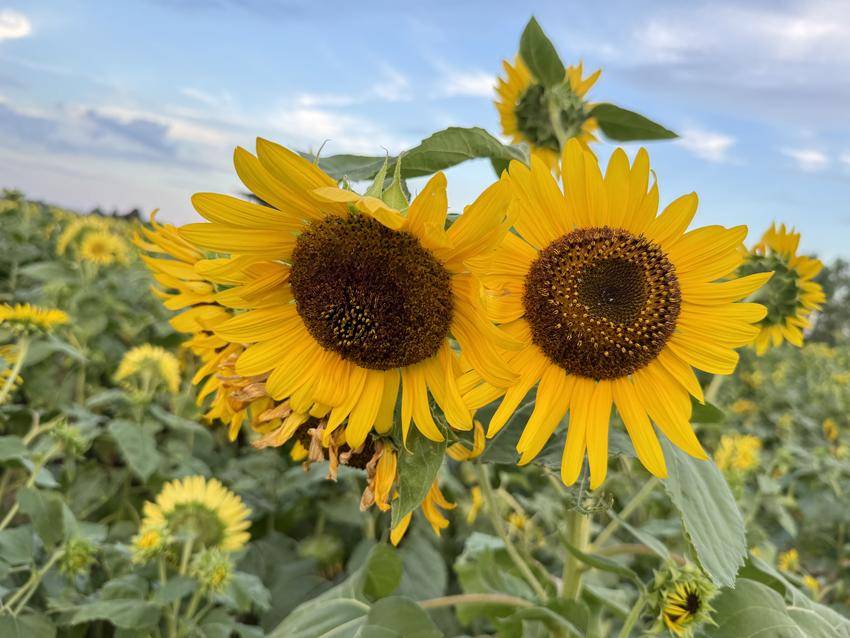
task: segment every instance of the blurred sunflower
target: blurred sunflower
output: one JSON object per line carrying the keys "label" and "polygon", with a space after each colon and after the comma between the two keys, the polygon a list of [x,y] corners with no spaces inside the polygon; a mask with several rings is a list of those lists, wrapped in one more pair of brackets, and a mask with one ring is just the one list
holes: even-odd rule
{"label": "blurred sunflower", "polygon": [[191,537],[193,542],[208,548],[218,548],[225,551],[233,552],[243,548],[250,538],[248,530],[250,523],[248,519],[250,512],[239,497],[226,488],[216,479],[208,480],[201,476],[192,476],[166,483],[154,502],[145,502],[139,543],[143,544],[153,539],[155,535],[145,535],[150,529],[161,534],[164,529],[171,535]]}
{"label": "blurred sunflower", "polygon": [[[558,133],[553,126],[551,112],[547,102],[543,85],[537,82],[521,58],[517,56],[512,66],[507,60],[502,61],[506,76],[498,79],[496,90],[498,98],[495,104],[499,114],[503,134],[511,138],[513,143],[525,142],[552,170],[557,166],[561,148]],[[591,106],[583,99],[599,77],[601,69],[587,77],[583,78],[583,64],[566,68],[566,81],[558,95],[558,113],[563,136],[567,138],[575,137],[584,142],[597,141],[592,132],[598,128],[595,120],[587,115]]]}
{"label": "blurred sunflower", "polygon": [[767,307],[767,314],[760,323],[760,331],[753,344],[758,355],[764,354],[771,346],[778,347],[784,340],[798,347],[803,345],[804,331],[809,325],[809,317],[812,312],[820,309],[826,299],[823,289],[814,279],[824,266],[818,259],[797,254],[801,234],[783,225],[772,224],[748,255],[739,270],[739,276],[769,271],[775,272],[769,284],[758,293],[756,300]]}
{"label": "blurred sunflower", "polygon": [[733,470],[741,472],[748,472],[756,468],[760,461],[760,454],[762,446],[761,440],[753,435],[722,435],[720,444],[715,455],[715,462],[720,470]]}
{"label": "blurred sunflower", "polygon": [[[350,448],[360,447],[373,427],[382,434],[389,430],[397,397],[401,394],[401,428],[405,440],[412,422],[430,440],[444,439],[429,410],[429,391],[453,428],[472,429],[471,411],[463,402],[457,381],[462,372],[459,356],[450,346],[452,337],[462,346],[465,358],[493,384],[508,384],[515,378],[496,353],[496,344],[509,349],[513,343],[489,323],[480,304],[477,284],[463,263],[491,251],[508,230],[508,186],[501,180],[485,191],[448,230],[444,230],[447,208],[445,176],[434,175],[403,215],[377,199],[337,188],[334,180],[300,156],[274,143],[259,138],[256,157],[239,147],[235,153],[236,171],[245,184],[266,206],[211,192],[194,195],[193,206],[208,222],[182,226],[178,235],[196,251],[210,251],[229,256],[196,262],[191,269],[176,261],[156,264],[178,291],[192,281],[200,303],[214,293],[203,284],[214,281],[222,287],[214,296],[216,314],[232,308],[242,311],[210,328],[212,335],[235,347],[234,379],[254,380],[282,412],[326,418],[325,441],[348,419],[344,432]],[[286,441],[303,421],[281,424],[278,441]]]}
{"label": "blurred sunflower", "polygon": [[70,318],[64,311],[57,309],[40,307],[29,304],[1,304],[0,309],[0,324],[16,332],[28,333],[35,331],[51,332],[57,326],[69,323]]}
{"label": "blurred sunflower", "polygon": [[[489,423],[488,437],[498,432],[533,386],[539,382],[535,408],[519,440],[520,464],[528,464],[540,451],[568,410],[571,418],[562,459],[561,477],[568,486],[576,481],[588,454],[592,487],[598,487],[607,475],[608,431],[612,405],[616,405],[643,465],[656,476],[666,476],[666,465],[652,420],[671,442],[695,457],[707,458],[690,425],[691,395],[702,402],[702,389],[692,367],[716,374],[731,374],[739,360],[735,349],[751,342],[766,311],[759,303],[733,303],[755,292],[771,275],[766,272],[714,284],[740,266],[746,227],[709,226],[686,232],[698,208],[694,192],[676,199],[658,216],[658,186],[647,189],[650,171],[647,153],[641,148],[631,168],[623,149],[616,149],[603,176],[594,154],[576,140],[568,141],[563,156],[563,194],[545,163],[533,156],[530,168],[512,161],[509,182],[517,209],[514,234],[508,234],[492,258],[469,263],[478,271],[487,290],[487,313],[524,347],[503,353],[520,378],[516,383],[498,387],[486,381],[466,393],[465,400],[479,408],[505,392],[504,399]],[[466,388],[477,383],[473,374],[462,382]]]}
{"label": "blurred sunflower", "polygon": [[108,231],[101,230],[89,233],[82,239],[79,250],[80,259],[100,265],[106,265],[125,262],[127,257],[127,246],[123,239]]}
{"label": "blurred sunflower", "polygon": [[149,344],[143,344],[126,352],[122,358],[115,374],[116,381],[125,382],[132,377],[142,381],[146,389],[150,389],[159,384],[163,385],[171,394],[175,394],[179,391],[180,381],[180,363],[174,355],[160,347]]}

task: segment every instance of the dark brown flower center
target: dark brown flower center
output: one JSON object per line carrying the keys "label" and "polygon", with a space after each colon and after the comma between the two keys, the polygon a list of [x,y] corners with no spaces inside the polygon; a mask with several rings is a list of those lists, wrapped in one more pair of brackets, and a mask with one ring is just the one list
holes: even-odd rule
{"label": "dark brown flower center", "polygon": [[411,365],[434,355],[448,334],[453,312],[453,300],[449,273],[411,233],[392,230],[367,215],[353,214],[345,218],[331,217],[312,225],[299,236],[293,254],[290,281],[298,311],[311,335],[324,347],[365,368],[383,370]]}
{"label": "dark brown flower center", "polygon": [[574,229],[542,250],[526,276],[523,302],[532,333],[532,340],[554,362],[572,374],[595,379],[612,379],[628,375],[645,366],[659,354],[674,330],[680,309],[681,295],[674,267],[658,245],[642,236],[636,236],[624,230],[605,227]]}

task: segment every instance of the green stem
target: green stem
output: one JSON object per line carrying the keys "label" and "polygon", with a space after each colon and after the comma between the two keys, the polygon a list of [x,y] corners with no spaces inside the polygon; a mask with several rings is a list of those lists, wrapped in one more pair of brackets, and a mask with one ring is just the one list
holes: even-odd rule
{"label": "green stem", "polygon": [[717,401],[718,394],[724,382],[727,377],[723,375],[714,375],[711,380],[704,393],[706,402],[713,404]]}
{"label": "green stem", "polygon": [[18,354],[14,365],[0,392],[0,406],[4,403],[10,393],[13,386],[21,370],[29,349],[29,336],[22,336],[18,342],[17,346]]}
{"label": "green stem", "polygon": [[[184,543],[181,559],[178,572],[180,576],[185,576],[187,572],[193,549],[195,537],[190,535]],[[180,606],[181,602],[178,598],[172,605],[171,616],[169,620],[169,630],[173,625],[175,633],[170,635],[177,636],[177,618],[180,614]]]}
{"label": "green stem", "polygon": [[651,477],[623,508],[620,512],[617,518],[613,519],[597,537],[593,544],[596,547],[600,547],[606,543],[618,529],[622,521],[626,520],[645,500],[652,492],[658,483],[658,479]]}
{"label": "green stem", "polygon": [[15,616],[20,613],[37,589],[44,576],[50,569],[61,557],[65,552],[62,550],[56,550],[48,561],[41,569],[34,571],[28,582],[9,599],[6,604],[7,608],[11,609],[13,604],[20,599],[18,605],[11,613]]}
{"label": "green stem", "polygon": [[561,120],[561,110],[557,101],[552,94],[548,94],[547,97],[548,109],[551,125],[559,143],[559,148],[563,149],[564,146],[569,138],[568,134],[564,129]]}
{"label": "green stem", "polygon": [[512,560],[535,593],[542,601],[547,599],[547,592],[520,554],[511,540],[498,513],[487,467],[483,464],[476,464],[476,470],[484,499],[487,513],[495,530],[503,542],[509,556]]}
{"label": "green stem", "polygon": [[632,630],[639,619],[642,612],[646,604],[646,599],[644,595],[640,595],[628,615],[621,630],[618,635],[618,638],[628,638],[630,635]]}
{"label": "green stem", "polygon": [[203,594],[202,588],[199,587],[194,593],[191,599],[184,615],[187,621],[191,620],[194,616],[196,610],[199,603],[202,598]]}
{"label": "green stem", "polygon": [[[581,579],[584,567],[581,561],[570,552],[566,552],[564,560],[561,598],[578,600],[581,589]],[[591,517],[574,509],[567,512],[568,536],[568,543],[582,552],[586,553],[589,543]]]}
{"label": "green stem", "polygon": [[467,594],[453,595],[420,601],[420,606],[424,609],[434,609],[465,604],[481,604],[504,605],[518,607],[534,607],[533,603],[525,599],[510,595],[497,593],[493,594]]}
{"label": "green stem", "polygon": [[[33,467],[31,475],[25,484],[25,487],[32,487],[34,484],[40,471],[55,454],[61,450],[61,444],[57,443],[45,453]],[[10,509],[8,513],[0,523],[0,531],[6,528],[11,522],[19,509],[19,504],[16,502]]]}

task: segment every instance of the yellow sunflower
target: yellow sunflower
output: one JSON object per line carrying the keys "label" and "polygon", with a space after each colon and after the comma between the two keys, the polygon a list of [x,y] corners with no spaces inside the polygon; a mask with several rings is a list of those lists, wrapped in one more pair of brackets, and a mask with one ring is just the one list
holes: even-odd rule
{"label": "yellow sunflower", "polygon": [[716,283],[739,267],[747,228],[711,226],[686,232],[697,209],[697,196],[693,193],[679,197],[658,216],[658,185],[648,188],[650,170],[647,152],[641,148],[631,166],[622,148],[614,151],[604,177],[594,154],[578,140],[569,140],[563,154],[563,193],[545,163],[533,156],[530,168],[518,162],[511,163],[509,181],[517,209],[514,234],[508,234],[492,258],[473,263],[487,289],[487,309],[491,318],[523,347],[505,354],[520,380],[504,387],[485,382],[467,391],[465,399],[477,408],[506,393],[489,425],[488,437],[499,431],[529,391],[538,384],[535,408],[518,442],[519,464],[527,464],[539,453],[565,414],[571,415],[562,461],[561,477],[568,486],[577,480],[587,451],[592,487],[599,487],[607,474],[609,418],[615,404],[642,462],[655,476],[666,476],[666,465],[652,421],[671,442],[697,458],[707,458],[690,425],[691,395],[702,402],[703,394],[693,367],[715,374],[731,374],[739,360],[735,349],[751,342],[766,311],[759,303],[733,303],[753,293],[771,276],[768,272]]}
{"label": "yellow sunflower", "polygon": [[798,347],[802,346],[804,337],[803,331],[810,325],[809,317],[812,312],[820,309],[826,299],[823,289],[814,279],[824,266],[818,259],[797,254],[801,234],[783,225],[772,224],[752,250],[738,272],[744,275],[768,271],[774,271],[770,284],[760,291],[757,300],[768,308],[767,316],[759,323],[761,329],[754,343],[757,354],[761,355],[771,347],[778,347],[785,340]]}
{"label": "yellow sunflower", "polygon": [[[348,446],[358,449],[373,427],[383,434],[392,427],[397,396],[401,395],[400,422],[405,439],[412,422],[428,439],[443,440],[429,408],[429,391],[453,428],[472,429],[471,410],[463,402],[457,382],[463,371],[451,338],[461,345],[465,358],[490,383],[505,385],[515,378],[498,355],[496,345],[509,348],[514,344],[488,321],[480,303],[479,287],[464,262],[490,252],[508,230],[509,190],[505,179],[491,186],[446,230],[446,181],[442,173],[435,174],[403,214],[377,199],[337,188],[334,180],[300,156],[274,143],[259,138],[256,157],[239,147],[235,153],[236,170],[243,182],[266,206],[219,194],[201,193],[193,197],[194,208],[209,221],[182,226],[178,235],[196,251],[211,251],[225,256],[198,261],[190,268],[185,260],[160,260],[155,266],[178,292],[189,283],[197,283],[197,305],[182,315],[228,312],[230,318],[210,326],[212,334],[238,350],[233,368],[235,379],[255,380],[273,403],[286,403],[293,414],[326,418],[325,440],[347,420],[345,431]],[[278,441],[287,440],[302,421],[282,425]],[[208,283],[218,290],[212,310],[204,301],[214,293]]]}
{"label": "yellow sunflower", "polygon": [[126,352],[122,358],[115,375],[116,381],[125,382],[132,377],[140,378],[149,388],[160,383],[172,394],[176,394],[179,390],[180,382],[180,363],[174,355],[160,347],[149,344],[143,344]]}
{"label": "yellow sunflower", "polygon": [[205,547],[216,547],[226,551],[234,552],[242,548],[251,539],[248,531],[250,511],[238,496],[226,488],[216,479],[208,480],[201,476],[194,476],[166,483],[154,502],[145,502],[140,538],[144,539],[147,531],[154,530],[161,534],[164,529],[171,535],[191,537],[194,542]]}
{"label": "yellow sunflower", "polygon": [[662,615],[665,626],[676,636],[690,636],[695,627],[708,618],[711,610],[703,599],[702,592],[696,584],[688,582],[682,582],[669,592],[664,600]]}
{"label": "yellow sunflower", "polygon": [[49,332],[58,325],[67,324],[70,320],[68,314],[61,310],[40,307],[29,304],[1,304],[0,309],[0,325],[11,328],[13,331],[20,332],[40,331]]}
{"label": "yellow sunflower", "polygon": [[[558,135],[553,127],[549,108],[545,98],[543,85],[537,82],[521,58],[517,56],[513,65],[506,60],[502,62],[506,76],[499,79],[496,89],[498,98],[495,104],[499,114],[503,134],[511,138],[513,143],[525,142],[543,159],[550,168],[556,168],[560,155],[560,144]],[[599,78],[601,69],[583,79],[583,64],[567,67],[560,113],[562,131],[566,138],[575,137],[585,142],[596,141],[593,131],[598,127],[596,121],[588,115],[589,105],[583,98]]]}
{"label": "yellow sunflower", "polygon": [[80,243],[79,254],[80,259],[100,265],[109,265],[115,263],[122,263],[126,261],[127,253],[127,246],[123,239],[108,231],[97,231],[86,234]]}

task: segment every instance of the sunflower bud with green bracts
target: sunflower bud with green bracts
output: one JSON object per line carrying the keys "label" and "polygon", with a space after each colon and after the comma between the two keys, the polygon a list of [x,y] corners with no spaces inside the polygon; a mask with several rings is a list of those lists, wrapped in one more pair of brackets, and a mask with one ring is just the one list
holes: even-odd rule
{"label": "sunflower bud with green bracts", "polygon": [[649,590],[649,608],[657,619],[655,630],[662,631],[665,627],[673,636],[690,638],[698,627],[706,623],[715,624],[711,615],[714,610],[709,604],[718,591],[716,587],[698,566],[688,563],[683,566],[670,562],[661,569],[656,571]]}
{"label": "sunflower bud with green bracts", "polygon": [[143,564],[161,556],[165,556],[171,545],[173,540],[163,526],[143,526],[139,533],[133,537],[131,542],[132,560],[134,563]]}
{"label": "sunflower bud with green bracts", "polygon": [[203,590],[207,592],[216,593],[223,591],[231,579],[234,567],[228,553],[218,548],[206,548],[196,554],[192,560],[189,572],[190,576],[196,579]]}
{"label": "sunflower bud with green bracts", "polygon": [[785,340],[798,347],[803,346],[804,332],[810,325],[809,316],[821,308],[826,299],[823,289],[814,279],[824,266],[820,260],[797,254],[800,238],[799,233],[782,225],[772,224],[749,253],[738,271],[739,277],[757,273],[774,272],[773,277],[754,295],[754,300],[764,305],[769,310],[760,324],[761,331],[753,343],[758,355],[763,355],[770,347],[779,347]]}
{"label": "sunflower bud with green bracts", "polygon": [[63,553],[59,561],[60,571],[70,577],[76,576],[86,573],[95,560],[94,556],[96,549],[94,545],[88,540],[81,538],[72,538],[65,545],[63,549]]}
{"label": "sunflower bud with green bracts", "polygon": [[51,429],[50,434],[51,438],[62,446],[67,455],[75,457],[81,457],[89,447],[90,443],[83,434],[79,428],[64,421],[62,421]]}

